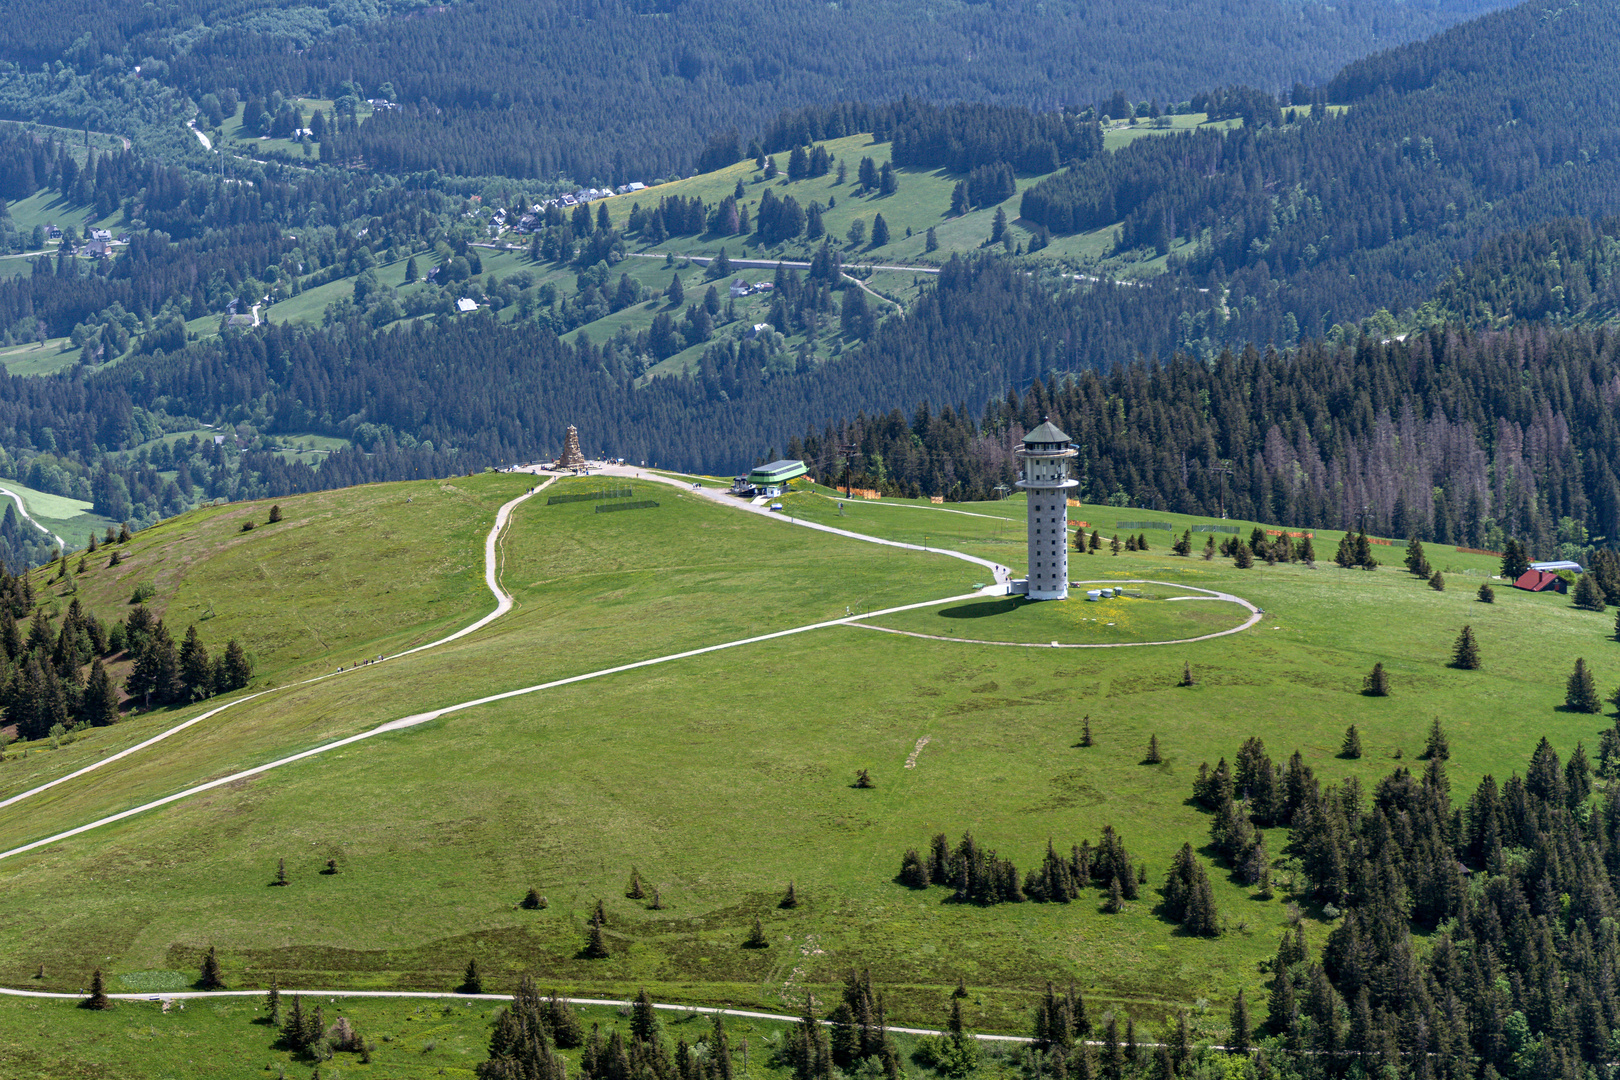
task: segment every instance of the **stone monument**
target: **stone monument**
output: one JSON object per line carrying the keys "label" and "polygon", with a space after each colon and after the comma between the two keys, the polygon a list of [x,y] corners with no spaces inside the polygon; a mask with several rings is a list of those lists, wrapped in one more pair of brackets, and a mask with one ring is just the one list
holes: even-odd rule
{"label": "stone monument", "polygon": [[552,466],[556,469],[575,469],[584,468],[587,463],[580,447],[576,426],[568,425],[566,432],[565,445],[562,455]]}

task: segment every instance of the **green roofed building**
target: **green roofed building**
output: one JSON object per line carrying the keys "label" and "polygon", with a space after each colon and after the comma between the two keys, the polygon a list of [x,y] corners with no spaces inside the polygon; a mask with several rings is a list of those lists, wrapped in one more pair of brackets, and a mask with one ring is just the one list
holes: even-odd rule
{"label": "green roofed building", "polygon": [[749,474],[748,481],[761,495],[774,496],[782,494],[789,481],[807,474],[807,469],[802,460],[779,460],[756,468]]}

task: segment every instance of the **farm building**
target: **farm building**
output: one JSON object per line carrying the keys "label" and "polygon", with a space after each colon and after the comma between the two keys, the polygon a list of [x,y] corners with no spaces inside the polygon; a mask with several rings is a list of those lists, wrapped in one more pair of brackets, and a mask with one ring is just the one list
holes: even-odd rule
{"label": "farm building", "polygon": [[1554,591],[1561,593],[1567,593],[1567,583],[1553,572],[1539,569],[1529,569],[1512,584],[1517,588],[1535,592]]}

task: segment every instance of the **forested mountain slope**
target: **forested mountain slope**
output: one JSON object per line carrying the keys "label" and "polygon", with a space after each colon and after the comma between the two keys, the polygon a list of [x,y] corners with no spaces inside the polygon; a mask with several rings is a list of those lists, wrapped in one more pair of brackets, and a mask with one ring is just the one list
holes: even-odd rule
{"label": "forested mountain slope", "polygon": [[548,177],[560,171],[580,180],[647,180],[690,168],[707,134],[730,127],[756,131],[779,109],[838,100],[879,101],[908,94],[930,100],[975,100],[1046,108],[1097,101],[1122,89],[1132,100],[1181,100],[1198,88],[1240,82],[1280,91],[1298,82],[1316,84],[1356,55],[1419,37],[1498,5],[1492,0],[1352,0],[1334,5],[1263,0],[1237,7],[1204,0],[1181,4],[1094,0],[907,3],[891,0],[836,4],[791,0],[736,5],[714,0],[491,0],[475,4],[223,4],[195,1],[161,8],[83,0],[65,6],[22,0],[8,7],[0,54],[27,71],[62,55],[84,72],[130,69],[191,94],[342,93],[345,82],[366,95],[395,96],[405,107],[365,123],[351,149],[380,170]]}
{"label": "forested mountain slope", "polygon": [[1229,135],[1202,132],[1137,142],[1114,155],[1097,156],[1024,192],[1021,214],[1059,234],[1123,221],[1119,244],[1171,253],[1170,266],[1202,284],[1230,283],[1245,338],[1280,341],[1322,335],[1336,322],[1419,305],[1489,238],[1561,216],[1595,217],[1620,212],[1620,41],[1620,3],[1600,0],[1570,8],[1538,1],[1487,16],[1434,38],[1350,65],[1327,86],[1324,96],[1352,107],[1337,119],[1315,110],[1300,123],[1250,126]]}

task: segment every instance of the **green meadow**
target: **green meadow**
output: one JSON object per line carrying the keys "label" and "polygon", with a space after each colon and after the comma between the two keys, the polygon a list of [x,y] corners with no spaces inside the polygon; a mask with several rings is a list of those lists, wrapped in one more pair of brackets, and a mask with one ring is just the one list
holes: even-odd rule
{"label": "green meadow", "polygon": [[[996,641],[1152,640],[1232,628],[1248,613],[1217,601],[1169,601],[1184,585],[1233,593],[1265,612],[1244,632],[1184,644],[1113,649],[1006,648],[835,625],[593,678],[457,711],[0,861],[0,985],[75,991],[97,965],[114,975],[191,971],[216,946],[231,984],[451,990],[475,957],[491,990],[510,989],[525,972],[560,991],[793,1010],[810,990],[824,997],[850,968],[870,968],[897,1023],[938,1025],[958,978],[971,990],[979,1029],[1021,1033],[1044,981],[1074,979],[1094,1004],[1148,1022],[1179,1008],[1223,1010],[1240,987],[1255,1001],[1293,899],[1261,896],[1212,866],[1223,936],[1187,939],[1155,914],[1156,888],[1182,842],[1204,845],[1210,822],[1187,801],[1195,773],[1256,735],[1279,762],[1295,751],[1329,784],[1355,777],[1365,788],[1415,758],[1435,717],[1447,727],[1453,796],[1522,768],[1539,737],[1592,752],[1608,718],[1561,712],[1566,673],[1583,655],[1605,688],[1620,679],[1612,616],[1573,610],[1567,598],[1498,588],[1494,605],[1475,599],[1495,560],[1432,546],[1427,554],[1451,584],[1439,593],[1399,569],[1401,545],[1377,545],[1378,571],[1333,568],[1337,532],[1316,534],[1317,566],[1171,556],[1171,537],[1208,519],[1087,505],[1070,511],[1105,538],[1101,553],[1070,556],[1075,581],[1158,581],[1119,601],[1030,604],[974,598],[873,619],[896,630]],[[631,482],[656,508],[599,514],[593,502],[546,505],[547,495],[592,491],[599,479],[563,479],[517,511],[504,545],[503,580],[518,602],[511,615],[452,645],[300,687],[293,680],[434,637],[490,609],[479,552],[494,509],[534,481],[493,473],[451,482],[389,485],[282,500],[286,521],[263,524],[264,503],[201,510],[139,535],[127,578],[80,577],[82,601],[116,618],[143,572],[158,584],[157,605],[177,627],[212,602],[204,640],[253,634],[262,662],[253,690],[282,686],[120,762],[0,811],[0,831],[20,843],[390,720],[605,668],[903,604],[959,597],[987,579],[986,570],[946,556],[879,547],[712,505],[671,487]],[[942,888],[916,893],[894,882],[905,849],[966,832],[1030,870],[1046,847],[1094,840],[1111,824],[1149,876],[1141,898],[1110,916],[1095,889],[1071,905],[953,906]],[[783,498],[784,513],[864,534],[959,550],[1022,569],[1023,505],[846,500],[809,486]],[[7,796],[200,711],[196,706],[95,731],[58,750],[13,747],[0,775]],[[580,959],[588,915],[603,900],[610,959]],[[1448,667],[1453,638],[1471,623],[1485,663],[1477,672]],[[1147,535],[1149,551],[1107,553],[1123,521]],[[1390,697],[1363,697],[1361,681],[1376,661],[1390,673]],[[1364,758],[1336,757],[1349,724],[1360,728]],[[1305,904],[1306,933],[1319,945],[1330,925]],[[758,917],[770,948],[740,947]],[[531,886],[549,899],[544,911],[516,906]],[[267,887],[284,858],[291,886]],[[1166,760],[1141,764],[1154,735]],[[636,871],[649,898],[624,895]],[[801,906],[777,906],[790,881]],[[1085,719],[1097,744],[1076,746]]]}

